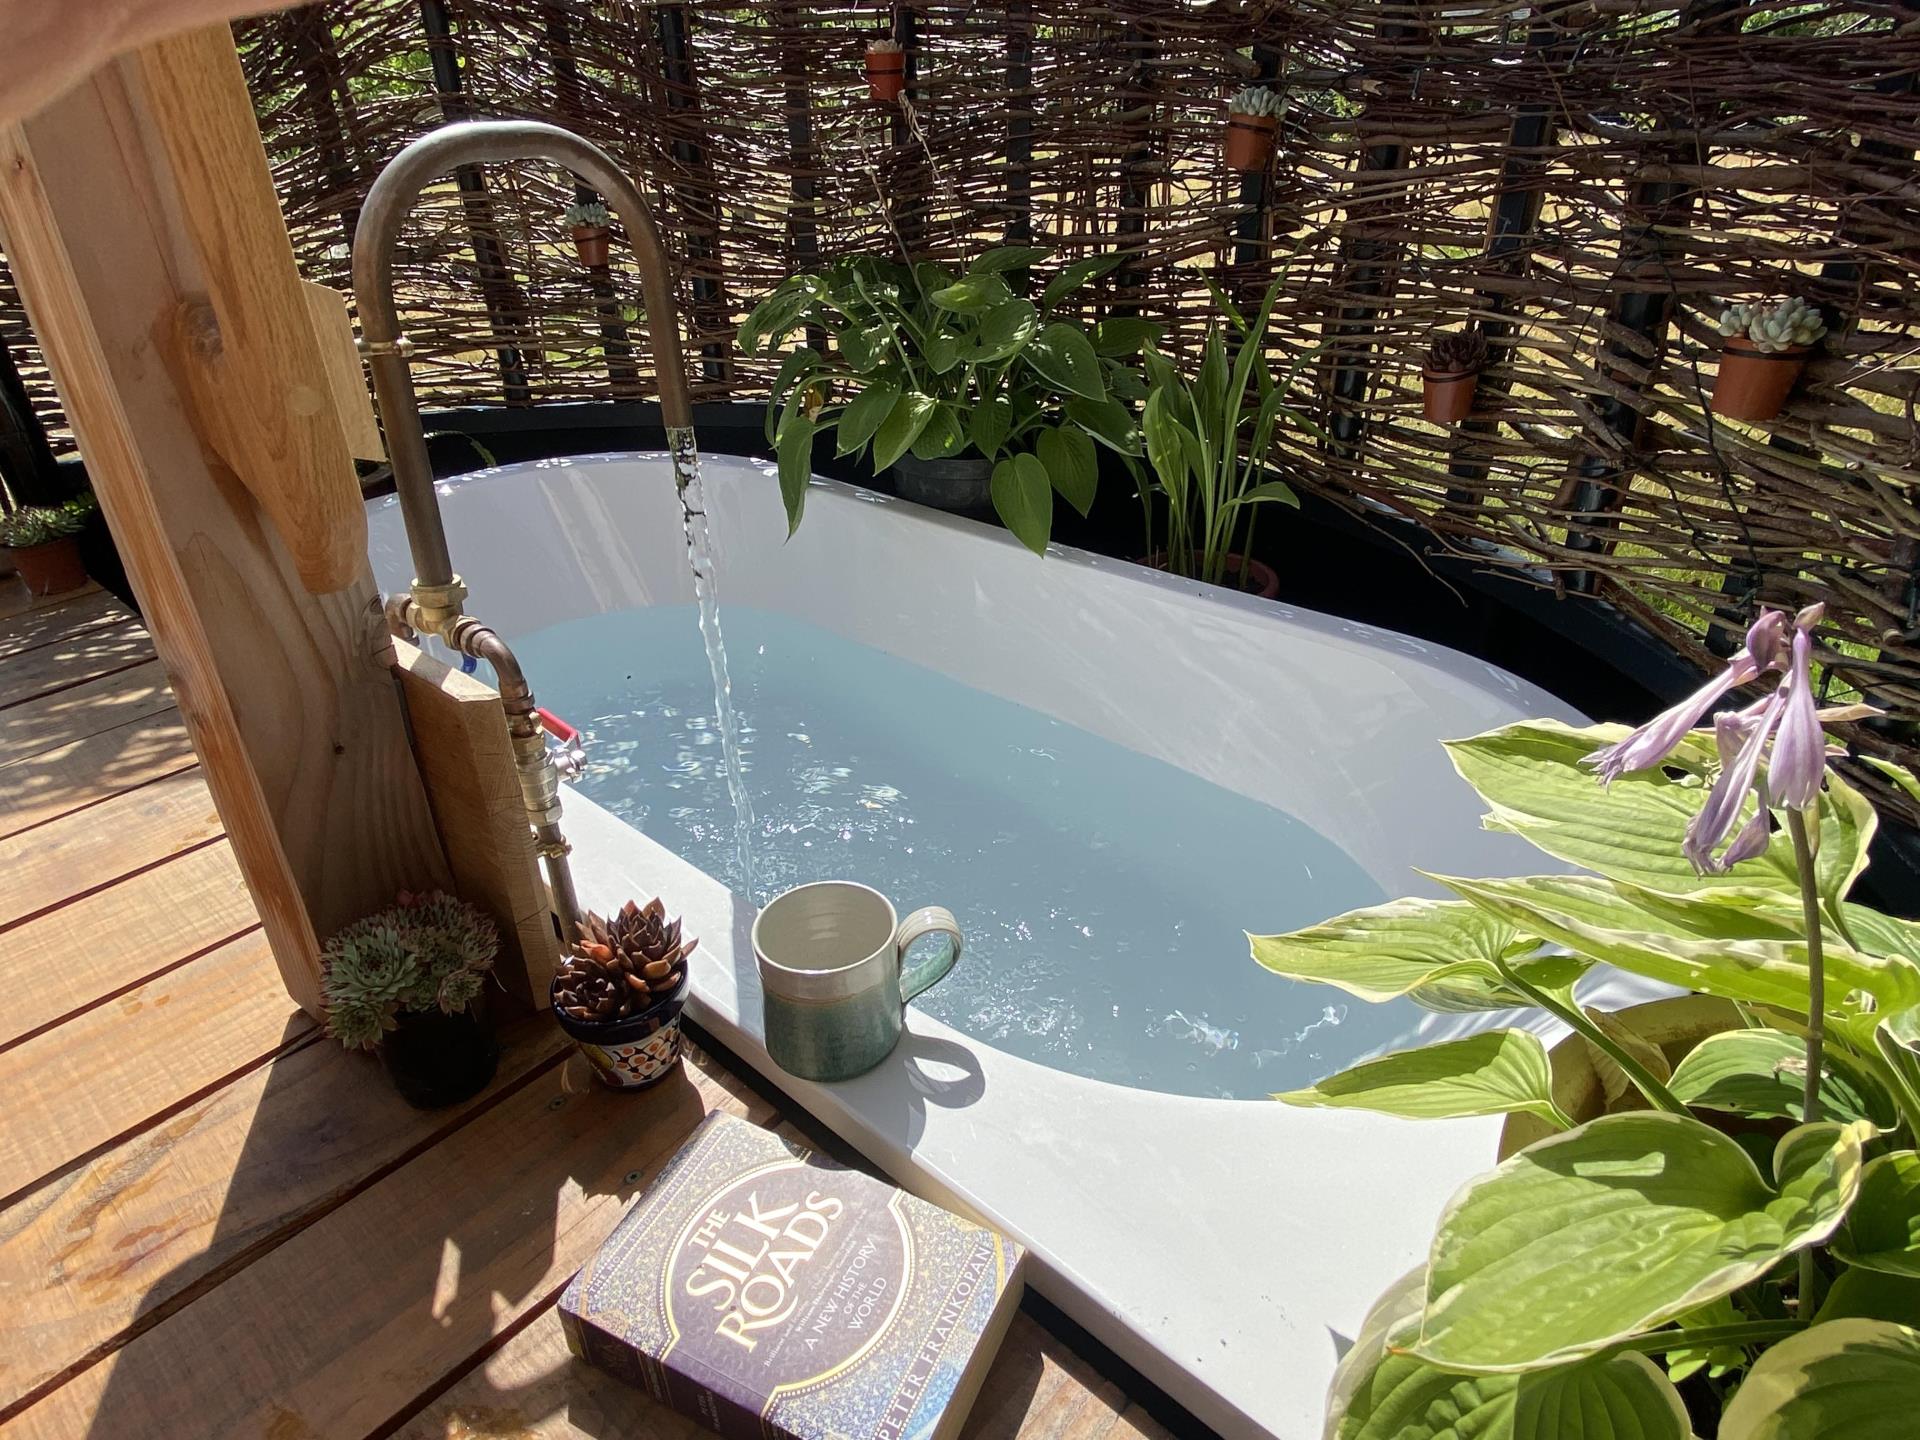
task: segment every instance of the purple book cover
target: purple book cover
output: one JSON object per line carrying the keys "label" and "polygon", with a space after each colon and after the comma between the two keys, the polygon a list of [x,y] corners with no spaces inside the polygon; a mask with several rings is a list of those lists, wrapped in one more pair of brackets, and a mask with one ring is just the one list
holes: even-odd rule
{"label": "purple book cover", "polygon": [[874,1440],[932,1440],[954,1429],[1017,1301],[1022,1250],[1010,1240],[858,1172],[825,1162],[746,1121],[719,1114],[708,1117],[569,1285],[559,1303],[573,1353],[737,1440],[870,1437]]}

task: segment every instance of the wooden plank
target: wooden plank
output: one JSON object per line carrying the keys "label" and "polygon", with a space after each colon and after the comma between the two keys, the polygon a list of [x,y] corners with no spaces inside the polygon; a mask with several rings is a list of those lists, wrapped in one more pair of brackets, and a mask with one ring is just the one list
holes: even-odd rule
{"label": "wooden plank", "polygon": [[386,454],[364,369],[358,351],[346,296],[326,285],[304,280],[300,283],[308,305],[335,412],[349,451],[355,460],[385,461]]}
{"label": "wooden plank", "polygon": [[[96,587],[64,600],[61,604],[27,608],[16,614],[0,609],[8,618],[0,621],[0,659],[6,659],[96,626],[118,624],[130,614],[115,596]],[[14,585],[14,590],[25,597],[24,586]]]}
{"label": "wooden plank", "polygon": [[151,641],[138,621],[130,617],[116,624],[81,630],[12,659],[0,668],[0,708],[13,706],[55,690],[64,689],[155,658]]}
{"label": "wooden plank", "polygon": [[671,1156],[704,1113],[718,1105],[764,1117],[766,1108],[709,1063],[634,1097],[592,1084],[579,1063],[542,1076],[223,1282],[214,1293],[177,1312],[18,1414],[3,1430],[7,1438],[139,1435],[144,1440],[367,1435],[400,1414],[419,1395],[470,1365],[498,1332],[553,1297],[609,1232],[628,1201]]}
{"label": "wooden plank", "polygon": [[228,844],[216,843],[194,850],[0,933],[0,982],[9,998],[0,1013],[0,1048],[106,996],[143,982],[161,970],[234,938],[259,922]]}
{"label": "wooden plank", "polygon": [[[571,1043],[544,1017],[530,1017],[503,1031],[500,1070],[486,1092],[459,1106],[427,1113],[401,1101],[374,1058],[322,1041],[281,1056],[31,1195],[0,1217],[0,1294],[7,1297],[9,1344],[0,1347],[0,1415],[34,1391],[148,1328],[230,1270],[455,1128],[565,1051]],[[221,1305],[218,1291],[204,1303]]]}
{"label": "wooden plank", "polygon": [[[163,779],[0,842],[0,873],[8,879],[0,898],[0,954],[7,944],[4,928],[81,893],[212,840],[223,832],[199,768]],[[132,936],[138,940],[138,916],[128,916]]]}
{"label": "wooden plank", "polygon": [[171,708],[175,704],[163,665],[156,660],[0,711],[0,764],[49,751],[76,738],[86,737]]}
{"label": "wooden plank", "polygon": [[521,1005],[546,1009],[558,951],[546,890],[539,873],[501,702],[496,690],[397,640],[393,648],[422,777],[459,894],[489,910],[500,932],[503,949],[495,970],[507,990]]}
{"label": "wooden plank", "polygon": [[[0,222],[23,297],[189,728],[292,996],[318,1014],[318,938],[389,901],[395,889],[447,883],[447,872],[410,750],[382,639],[367,619],[376,596],[361,546],[340,590],[316,597],[255,496],[215,459],[192,423],[196,400],[156,357],[156,326],[194,300],[212,303],[223,343],[247,357],[285,330],[290,369],[271,363],[276,393],[261,431],[288,445],[311,429],[321,455],[342,451],[322,373],[307,364],[315,343],[285,237],[261,239],[277,204],[228,32],[223,25],[182,41],[158,62],[129,58],[108,66],[27,120],[0,129]],[[329,557],[339,552],[336,529],[362,515],[350,468],[338,476],[345,507],[303,496],[331,537],[303,555]],[[155,91],[161,114],[206,114],[209,124],[187,135],[156,120]],[[284,271],[287,287],[249,272],[247,255]],[[312,415],[297,421],[277,412],[309,402]],[[303,456],[286,456],[302,477],[314,472]]]}
{"label": "wooden plank", "polygon": [[192,767],[196,761],[188,734],[176,709],[170,708],[40,753],[0,765],[0,839],[108,798],[134,787]]}
{"label": "wooden plank", "polygon": [[16,1120],[0,1130],[0,1197],[11,1197],[82,1156],[145,1125],[279,1050],[312,1036],[314,1023],[286,1001],[265,936],[257,930],[0,1053],[0,1087]]}

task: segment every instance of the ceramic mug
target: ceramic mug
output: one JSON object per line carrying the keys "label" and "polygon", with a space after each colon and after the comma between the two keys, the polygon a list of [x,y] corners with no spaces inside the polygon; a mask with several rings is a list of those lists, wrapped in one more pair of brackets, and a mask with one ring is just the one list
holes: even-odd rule
{"label": "ceramic mug", "polygon": [[[963,937],[951,912],[939,906],[923,907],[899,922],[889,899],[870,887],[845,880],[803,884],[776,897],[757,916],[751,933],[763,994],[764,1027],[768,1052],[781,1068],[798,1077],[820,1081],[844,1080],[874,1068],[890,1053],[902,1033],[904,1005],[944,977],[959,959]],[[952,943],[934,955],[907,965],[907,951],[917,940],[934,933],[948,934]]]}

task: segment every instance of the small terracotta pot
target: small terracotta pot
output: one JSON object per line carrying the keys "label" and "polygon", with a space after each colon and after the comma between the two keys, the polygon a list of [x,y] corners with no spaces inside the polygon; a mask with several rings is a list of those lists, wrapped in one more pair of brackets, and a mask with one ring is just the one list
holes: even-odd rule
{"label": "small terracotta pot", "polygon": [[593,225],[573,226],[571,233],[578,257],[582,263],[590,268],[600,268],[608,265],[610,260],[610,227]]}
{"label": "small terracotta pot", "polygon": [[[1235,589],[1265,599],[1275,599],[1279,596],[1280,584],[1277,572],[1263,562],[1249,559],[1236,552],[1230,552],[1226,559],[1227,578],[1225,588]],[[1157,552],[1144,558],[1140,563],[1165,573],[1168,569],[1167,558],[1164,552]]]}
{"label": "small terracotta pot", "polygon": [[1803,371],[1811,346],[1798,346],[1775,352],[1762,351],[1743,336],[1725,338],[1722,356],[1711,399],[1712,413],[1743,421],[1765,421],[1776,417]]}
{"label": "small terracotta pot", "polygon": [[1265,170],[1273,153],[1278,117],[1230,113],[1226,122],[1225,139],[1225,159],[1229,168],[1242,173],[1257,173]]}
{"label": "small terracotta pot", "polygon": [[1456,371],[1438,371],[1423,367],[1423,412],[1426,420],[1436,423],[1454,423],[1471,415],[1477,390],[1478,370]]}
{"label": "small terracotta pot", "polygon": [[897,103],[904,91],[905,83],[904,66],[905,56],[903,51],[870,52],[865,55],[865,68],[870,100],[890,104]]}
{"label": "small terracotta pot", "polygon": [[555,976],[549,998],[554,1017],[565,1033],[572,1038],[602,1084],[615,1089],[643,1089],[659,1083],[677,1068],[681,1047],[681,1014],[690,990],[690,973],[673,994],[637,1014],[611,1022],[581,1022],[562,1012],[555,1002],[560,977]]}
{"label": "small terracotta pot", "polygon": [[68,536],[40,545],[14,548],[13,555],[20,576],[32,596],[45,596],[77,589],[86,584],[87,578],[76,537]]}

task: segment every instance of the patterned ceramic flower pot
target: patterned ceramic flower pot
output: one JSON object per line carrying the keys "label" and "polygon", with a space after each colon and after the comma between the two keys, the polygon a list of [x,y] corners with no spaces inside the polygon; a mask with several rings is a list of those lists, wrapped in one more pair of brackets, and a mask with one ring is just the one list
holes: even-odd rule
{"label": "patterned ceramic flower pot", "polygon": [[675,993],[638,1014],[608,1023],[578,1021],[555,1008],[554,1018],[577,1045],[602,1083],[614,1089],[641,1089],[655,1084],[676,1070],[681,1048],[681,1015],[690,985],[685,977]]}

